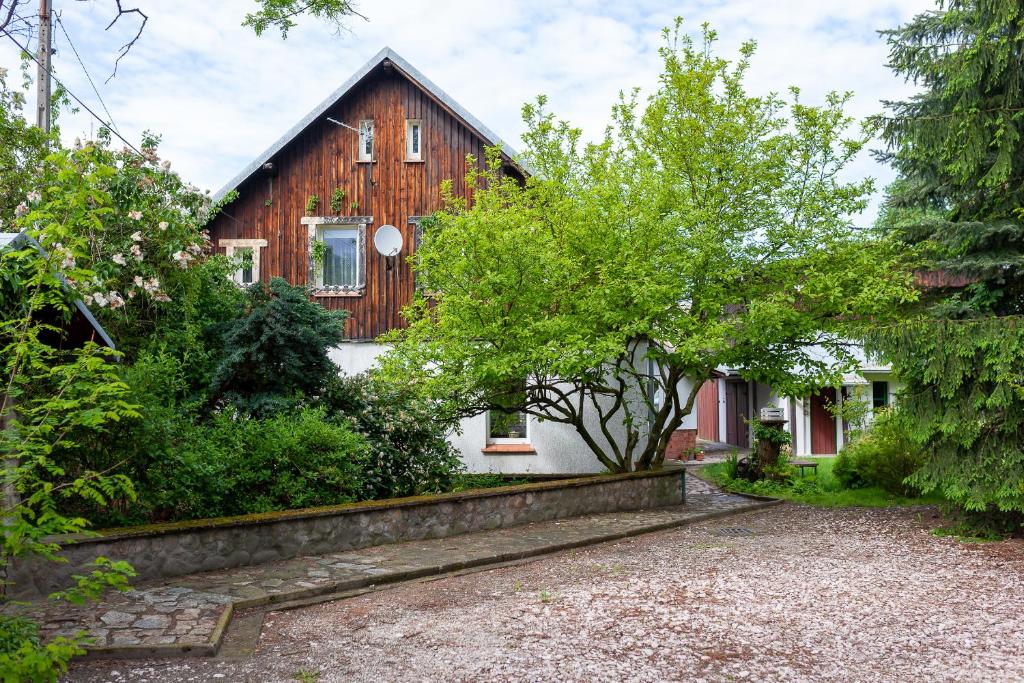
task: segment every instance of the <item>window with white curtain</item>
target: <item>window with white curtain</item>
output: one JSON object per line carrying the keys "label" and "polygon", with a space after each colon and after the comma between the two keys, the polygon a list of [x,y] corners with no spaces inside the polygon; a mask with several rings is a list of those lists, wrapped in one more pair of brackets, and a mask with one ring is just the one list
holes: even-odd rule
{"label": "window with white curtain", "polygon": [[302,224],[308,227],[309,263],[309,280],[317,295],[337,295],[358,296],[364,292],[366,284],[366,226],[373,221],[372,216],[347,217],[331,216],[308,216],[302,218]]}
{"label": "window with white curtain", "polygon": [[360,279],[358,252],[359,230],[357,226],[334,226],[324,225],[318,227],[317,240],[324,244],[322,264],[319,269],[318,286],[327,287],[354,288],[358,286]]}

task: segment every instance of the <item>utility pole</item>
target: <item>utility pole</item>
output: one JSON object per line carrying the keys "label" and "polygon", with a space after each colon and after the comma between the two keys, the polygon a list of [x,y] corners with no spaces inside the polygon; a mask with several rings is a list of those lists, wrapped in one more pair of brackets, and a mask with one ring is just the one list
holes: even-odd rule
{"label": "utility pole", "polygon": [[40,0],[39,9],[39,38],[37,58],[38,62],[37,75],[37,127],[48,133],[51,125],[50,107],[51,95],[51,47],[52,43],[51,34],[51,0]]}

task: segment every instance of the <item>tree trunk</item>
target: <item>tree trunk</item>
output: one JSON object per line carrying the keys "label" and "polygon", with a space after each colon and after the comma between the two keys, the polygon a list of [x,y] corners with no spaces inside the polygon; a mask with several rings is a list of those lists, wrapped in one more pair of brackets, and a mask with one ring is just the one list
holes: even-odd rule
{"label": "tree trunk", "polygon": [[[757,460],[757,479],[763,478],[766,468],[777,466],[779,461],[781,448],[781,444],[775,442],[767,439],[759,439],[757,443],[756,462]],[[760,423],[767,427],[781,429],[787,422],[786,420],[772,421],[764,420]]]}

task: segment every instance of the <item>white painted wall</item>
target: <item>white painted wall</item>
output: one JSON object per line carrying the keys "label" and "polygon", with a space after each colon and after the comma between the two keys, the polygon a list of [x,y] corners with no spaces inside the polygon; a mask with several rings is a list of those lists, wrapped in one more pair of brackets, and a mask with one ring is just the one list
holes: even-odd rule
{"label": "white painted wall", "polygon": [[[536,451],[536,455],[520,454],[486,454],[482,451],[488,444],[487,416],[482,414],[461,421],[459,430],[449,436],[450,443],[457,449],[469,472],[568,474],[601,472],[605,469],[571,426],[528,417],[528,431],[529,443]],[[388,350],[389,346],[370,342],[344,342],[330,351],[329,356],[343,374],[356,374],[375,367],[377,358]],[[585,412],[585,421],[591,434],[600,434],[596,412]],[[613,436],[620,445],[625,441],[625,427],[622,423],[609,426]],[[696,429],[696,412],[684,419],[684,427],[691,424]],[[607,447],[607,442],[602,436],[597,441]],[[689,392],[689,384],[684,389]]]}
{"label": "white painted wall", "polygon": [[[684,416],[678,429],[682,430],[687,429],[697,429],[697,402],[695,401],[692,409],[689,414]],[[680,402],[684,404],[694,386],[694,382],[689,379],[684,379],[677,384],[677,391],[680,398]]]}
{"label": "white painted wall", "polygon": [[373,342],[345,342],[329,350],[329,357],[341,370],[345,374],[354,375],[368,370],[377,366],[377,358],[385,353],[389,349],[388,345],[380,344]]}
{"label": "white painted wall", "polygon": [[718,441],[722,443],[727,443],[727,415],[726,392],[726,381],[723,377],[716,380],[718,391],[718,420],[719,436]]}

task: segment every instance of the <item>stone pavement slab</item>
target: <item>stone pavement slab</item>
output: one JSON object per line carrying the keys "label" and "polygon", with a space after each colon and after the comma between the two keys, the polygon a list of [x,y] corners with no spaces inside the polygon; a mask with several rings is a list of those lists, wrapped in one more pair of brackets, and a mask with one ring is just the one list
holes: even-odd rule
{"label": "stone pavement slab", "polygon": [[185,576],[159,582],[138,584],[129,592],[107,596],[102,602],[78,607],[50,602],[33,605],[30,614],[40,622],[44,636],[69,635],[84,629],[95,640],[89,651],[92,656],[132,657],[215,654],[234,609],[283,603],[470,568],[501,563],[681,525],[713,517],[757,509],[774,503],[726,493],[695,477],[688,477],[686,505],[638,511],[596,514],[484,531],[444,538],[408,542]]}

